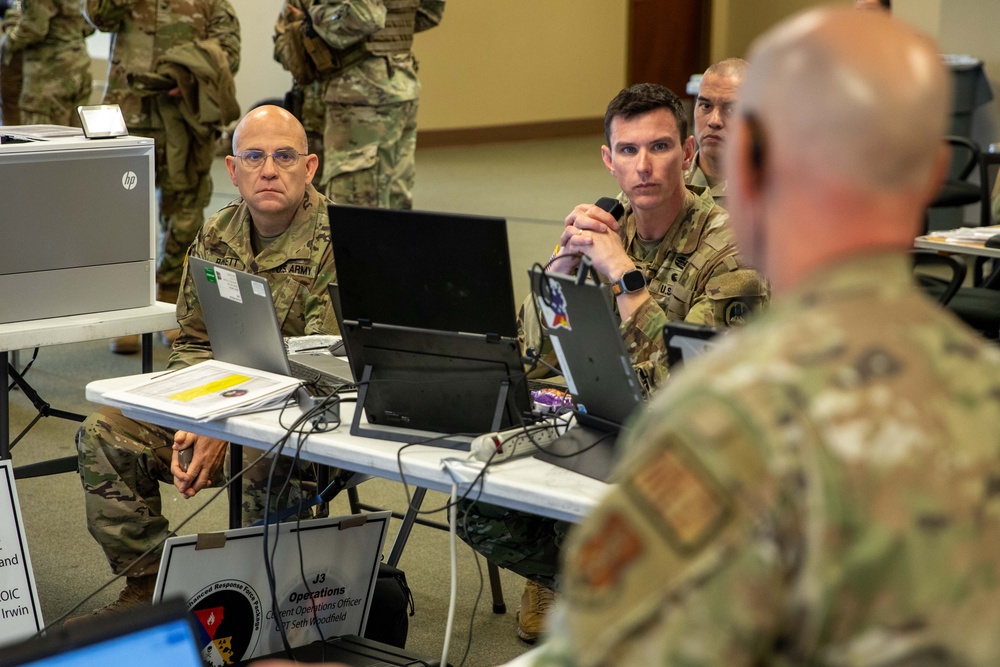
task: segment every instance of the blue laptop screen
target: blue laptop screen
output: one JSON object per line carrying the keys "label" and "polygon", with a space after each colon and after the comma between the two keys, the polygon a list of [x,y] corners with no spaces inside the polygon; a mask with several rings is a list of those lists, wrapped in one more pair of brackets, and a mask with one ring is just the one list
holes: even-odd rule
{"label": "blue laptop screen", "polygon": [[33,667],[91,667],[95,665],[118,665],[141,664],[145,667],[202,667],[202,663],[190,625],[185,620],[179,619],[89,645],[70,649],[64,652],[24,664]]}

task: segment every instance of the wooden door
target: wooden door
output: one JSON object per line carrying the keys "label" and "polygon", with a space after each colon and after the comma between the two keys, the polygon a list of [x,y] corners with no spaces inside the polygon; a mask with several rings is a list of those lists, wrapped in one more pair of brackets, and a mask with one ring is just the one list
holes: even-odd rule
{"label": "wooden door", "polygon": [[702,73],[708,64],[711,5],[711,0],[630,0],[630,21],[628,79],[630,84],[645,82],[664,84],[682,97],[691,74]]}

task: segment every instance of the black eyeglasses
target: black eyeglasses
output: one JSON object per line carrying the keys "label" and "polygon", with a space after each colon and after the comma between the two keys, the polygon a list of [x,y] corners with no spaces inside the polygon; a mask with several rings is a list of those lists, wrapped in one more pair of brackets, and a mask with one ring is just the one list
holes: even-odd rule
{"label": "black eyeglasses", "polygon": [[257,169],[262,167],[265,163],[268,157],[272,158],[276,166],[283,169],[287,169],[296,165],[302,154],[293,149],[281,149],[269,155],[263,151],[257,150],[249,150],[236,154],[243,166],[249,169]]}

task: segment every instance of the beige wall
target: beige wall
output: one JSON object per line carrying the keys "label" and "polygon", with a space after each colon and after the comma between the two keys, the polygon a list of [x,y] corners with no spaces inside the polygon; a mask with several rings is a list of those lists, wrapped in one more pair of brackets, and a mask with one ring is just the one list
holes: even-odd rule
{"label": "beige wall", "polygon": [[710,57],[713,62],[729,57],[744,57],[751,42],[761,33],[783,19],[800,10],[820,4],[828,4],[815,0],[712,0],[712,43],[710,49]]}
{"label": "beige wall", "polygon": [[423,90],[418,122],[421,130],[467,128],[595,117],[602,117],[608,100],[626,84],[627,0],[454,0],[448,3],[442,26],[416,36],[415,51],[419,59]]}

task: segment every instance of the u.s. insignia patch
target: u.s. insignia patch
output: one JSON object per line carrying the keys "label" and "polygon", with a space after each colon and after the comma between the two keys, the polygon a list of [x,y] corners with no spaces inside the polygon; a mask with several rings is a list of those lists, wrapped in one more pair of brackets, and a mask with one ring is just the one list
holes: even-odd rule
{"label": "u.s. insignia patch", "polygon": [[548,288],[547,299],[540,297],[538,299],[540,307],[542,311],[545,323],[549,329],[560,328],[571,330],[571,326],[566,306],[566,301],[560,284],[554,280],[547,280]]}

